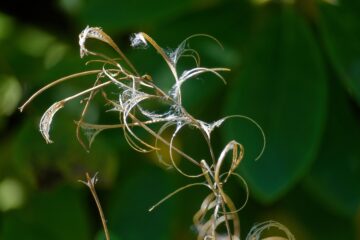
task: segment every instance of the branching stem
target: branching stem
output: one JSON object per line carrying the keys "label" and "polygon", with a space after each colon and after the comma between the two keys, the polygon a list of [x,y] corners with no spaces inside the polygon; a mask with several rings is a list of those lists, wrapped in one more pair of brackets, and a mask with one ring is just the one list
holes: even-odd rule
{"label": "branching stem", "polygon": [[105,215],[104,215],[100,201],[96,192],[95,185],[97,181],[97,174],[93,175],[95,176],[91,178],[89,174],[87,172],[86,175],[86,182],[80,180],[78,181],[84,184],[89,188],[95,202],[98,209],[99,214],[102,222],[103,229],[105,234],[106,240],[110,240],[110,236],[107,225]]}

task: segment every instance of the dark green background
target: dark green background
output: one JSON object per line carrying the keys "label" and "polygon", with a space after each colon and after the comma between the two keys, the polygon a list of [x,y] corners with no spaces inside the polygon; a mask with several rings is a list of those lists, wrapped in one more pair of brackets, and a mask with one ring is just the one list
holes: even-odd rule
{"label": "dark green background", "polygon": [[[261,137],[254,126],[245,121],[230,121],[217,131],[215,148],[220,149],[232,138],[244,144],[246,154],[239,171],[249,184],[251,197],[248,204],[240,214],[243,238],[254,223],[272,219],[281,222],[289,228],[298,239],[360,239],[360,3],[356,0],[339,0],[337,5],[315,0],[277,1],[261,4],[248,0],[180,0],[176,1],[154,0],[106,0],[57,0],[44,3],[29,1],[1,1],[0,10],[0,239],[102,239],[101,224],[88,189],[76,181],[84,178],[84,172],[99,173],[100,182],[97,186],[114,240],[159,239],[195,239],[191,218],[208,192],[195,188],[176,196],[151,213],[146,210],[168,193],[189,182],[174,171],[167,171],[156,165],[152,154],[139,154],[130,149],[119,130],[109,131],[99,134],[89,154],[76,141],[74,120],[78,118],[81,108],[77,100],[56,115],[52,130],[53,145],[46,145],[37,130],[40,116],[53,102],[79,91],[93,79],[69,82],[50,90],[37,99],[21,114],[15,108],[37,89],[54,79],[87,69],[78,54],[78,35],[86,25],[102,27],[119,45],[142,73],[151,74],[163,86],[169,86],[169,72],[154,50],[132,50],[129,45],[129,34],[140,31],[148,33],[164,48],[174,48],[187,36],[197,33],[211,34],[222,42],[224,51],[207,39],[194,40],[192,46],[197,48],[202,56],[202,65],[210,67],[229,67],[233,71],[224,75],[228,82],[226,86],[206,75],[198,80],[184,84],[184,104],[193,115],[207,121],[213,121],[229,114],[243,114],[256,120],[263,128],[267,137],[267,146],[263,156],[257,161],[253,161],[261,147]],[[116,113],[104,113],[100,100],[90,108],[89,121],[113,123],[116,119]],[[230,186],[234,202],[241,204],[244,194],[239,184]],[[188,149],[201,157],[201,141],[193,141]],[[5,198],[10,198],[10,209],[6,208]],[[180,142],[186,149],[186,136]]]}

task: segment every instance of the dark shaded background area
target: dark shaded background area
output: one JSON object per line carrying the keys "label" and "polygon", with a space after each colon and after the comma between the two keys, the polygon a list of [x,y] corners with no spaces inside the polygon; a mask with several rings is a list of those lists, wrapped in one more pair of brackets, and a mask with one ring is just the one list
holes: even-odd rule
{"label": "dark shaded background area", "polygon": [[[243,239],[254,224],[271,219],[281,222],[289,228],[298,239],[360,239],[360,27],[360,2],[355,0],[324,1],[306,0],[293,1],[239,0],[185,0],[173,1],[63,0],[39,2],[38,1],[0,1],[0,239],[78,239],[103,239],[100,220],[87,188],[76,181],[84,178],[85,172],[100,173],[97,187],[114,240],[158,239],[195,239],[195,231],[191,226],[192,217],[207,194],[205,190],[195,188],[179,194],[166,202],[154,212],[148,213],[147,209],[168,193],[192,181],[179,176],[175,171],[162,169],[157,162],[154,154],[138,154],[127,145],[120,130],[105,131],[97,137],[89,154],[76,141],[74,120],[78,119],[82,108],[77,100],[56,115],[52,130],[53,144],[47,146],[38,131],[38,122],[43,112],[53,103],[86,87],[94,79],[86,78],[69,82],[50,90],[39,97],[21,115],[17,110],[18,106],[40,87],[60,77],[91,68],[79,57],[78,34],[88,25],[102,27],[118,44],[143,74],[149,74],[165,88],[171,79],[166,66],[152,49],[130,49],[129,36],[135,32],[142,31],[147,33],[166,49],[174,48],[187,36],[197,33],[207,33],[219,39],[224,46],[223,50],[207,39],[197,39],[190,43],[202,55],[202,65],[210,67],[228,67],[233,70],[225,75],[227,86],[207,75],[184,85],[184,104],[194,116],[210,122],[230,114],[243,114],[256,120],[263,128],[267,137],[267,145],[264,155],[257,161],[253,161],[262,145],[260,133],[249,122],[241,121],[226,124],[215,133],[214,149],[221,149],[232,138],[244,144],[246,154],[239,172],[250,185],[250,201],[240,213]],[[106,110],[100,101],[91,106],[87,121],[97,123],[116,123],[116,114]],[[202,156],[203,142],[194,140],[192,135],[184,135],[178,144],[198,156]],[[229,189],[235,203],[241,204],[244,199],[242,184],[233,183]]]}

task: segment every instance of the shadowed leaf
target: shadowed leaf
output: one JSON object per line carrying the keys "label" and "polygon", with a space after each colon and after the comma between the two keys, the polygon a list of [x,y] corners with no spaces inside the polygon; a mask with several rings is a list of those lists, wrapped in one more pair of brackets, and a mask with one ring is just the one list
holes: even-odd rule
{"label": "shadowed leaf", "polygon": [[226,141],[233,139],[244,145],[245,151],[244,161],[241,167],[241,171],[249,184],[251,194],[263,202],[268,202],[276,200],[298,180],[314,159],[322,132],[325,113],[326,87],[323,66],[319,51],[308,27],[302,18],[289,6],[282,6],[281,10],[276,8],[266,14],[260,15],[262,19],[256,27],[257,35],[250,46],[250,50],[245,57],[244,68],[229,94],[226,104],[226,114],[243,114],[256,120],[263,129],[267,138],[267,147],[262,157],[257,162],[253,161],[260,149],[261,144],[259,135],[256,131],[252,131],[252,126],[242,122],[226,124],[224,134]]}

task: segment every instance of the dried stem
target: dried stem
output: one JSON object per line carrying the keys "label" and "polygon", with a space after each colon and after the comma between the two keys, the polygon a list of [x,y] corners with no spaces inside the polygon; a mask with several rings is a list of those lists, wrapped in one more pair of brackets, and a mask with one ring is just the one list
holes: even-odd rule
{"label": "dried stem", "polygon": [[97,74],[101,72],[101,70],[90,70],[88,71],[77,73],[70,75],[64,77],[54,81],[47,85],[43,87],[33,94],[32,95],[21,107],[19,107],[20,112],[24,111],[23,110],[32,100],[43,92],[52,87],[60,83],[65,81],[83,76],[95,74]]}
{"label": "dried stem", "polygon": [[97,173],[91,178],[89,174],[87,172],[86,175],[86,182],[81,180],[78,181],[84,184],[89,188],[97,207],[101,220],[103,228],[105,234],[106,240],[110,240],[110,236],[107,225],[105,216],[103,212],[101,204],[96,192],[95,185],[96,184],[98,180],[97,177]]}

